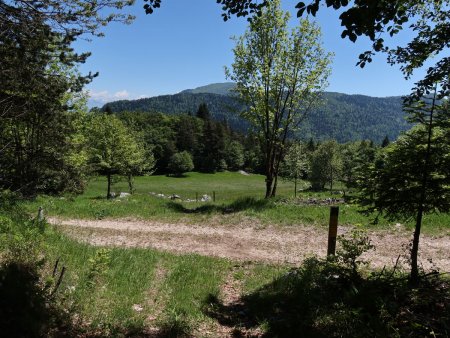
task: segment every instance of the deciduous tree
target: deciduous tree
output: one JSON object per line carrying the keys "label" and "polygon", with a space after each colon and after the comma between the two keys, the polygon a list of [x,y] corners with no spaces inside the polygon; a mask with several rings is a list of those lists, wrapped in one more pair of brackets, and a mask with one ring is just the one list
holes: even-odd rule
{"label": "deciduous tree", "polygon": [[144,147],[137,142],[132,133],[118,118],[113,115],[102,114],[92,117],[87,126],[86,134],[88,138],[89,150],[89,162],[93,170],[100,174],[107,176],[107,198],[111,198],[111,186],[113,175],[127,175],[145,170],[147,168],[152,156],[146,155]]}
{"label": "deciduous tree", "polygon": [[314,190],[323,190],[326,184],[330,183],[330,189],[333,190],[333,183],[340,177],[343,163],[342,162],[339,146],[336,141],[327,141],[320,144],[310,158],[310,163],[309,167],[310,171],[308,177]]}
{"label": "deciduous tree", "polygon": [[293,143],[288,149],[281,168],[281,176],[290,180],[294,181],[294,197],[297,197],[297,183],[298,179],[303,178],[308,171],[308,155],[305,146],[300,143]]}
{"label": "deciduous tree", "polygon": [[244,164],[244,149],[242,145],[237,141],[231,141],[226,145],[224,153],[225,158],[227,165],[230,170],[238,170],[242,168]]}
{"label": "deciduous tree", "polygon": [[184,152],[175,153],[175,154],[171,156],[169,163],[169,169],[172,174],[176,176],[181,176],[186,172],[192,171],[194,169],[194,165],[192,159],[192,157],[190,153],[186,151],[182,151]]}
{"label": "deciduous tree", "polygon": [[319,28],[314,24],[306,20],[301,20],[300,25],[289,32],[287,26],[289,15],[280,10],[280,1],[270,1],[267,7],[263,9],[260,16],[254,17],[244,35],[236,39],[236,46],[234,50],[235,59],[231,70],[227,68],[227,77],[237,83],[236,91],[249,108],[242,115],[248,119],[259,135],[264,155],[266,183],[266,198],[276,196],[277,181],[280,164],[285,154],[285,145],[288,138],[297,128],[311,107],[317,103],[321,92],[325,86],[327,77],[329,73],[330,55],[321,48]]}

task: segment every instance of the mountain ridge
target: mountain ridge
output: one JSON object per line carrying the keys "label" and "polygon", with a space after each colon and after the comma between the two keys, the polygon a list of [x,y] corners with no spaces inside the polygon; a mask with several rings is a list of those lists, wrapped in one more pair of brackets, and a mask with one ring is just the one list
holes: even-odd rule
{"label": "mountain ridge", "polygon": [[[405,114],[402,109],[402,98],[398,96],[382,97],[375,97],[359,94],[347,94],[335,92],[324,92],[324,104],[310,113],[309,117],[294,137],[302,139],[312,138],[321,140],[333,138],[340,142],[368,139],[380,143],[386,135],[392,140],[397,138],[400,132],[408,129],[412,126],[405,120]],[[234,87],[234,83],[215,83],[191,89],[184,90],[176,94],[163,95],[135,100],[121,100],[108,103],[102,109],[108,105],[113,112],[131,111],[150,112],[159,112],[169,114],[194,114],[201,103],[206,103],[213,118],[219,121],[225,120],[232,128],[244,132],[248,130],[249,124],[238,114],[246,108],[230,91]]]}

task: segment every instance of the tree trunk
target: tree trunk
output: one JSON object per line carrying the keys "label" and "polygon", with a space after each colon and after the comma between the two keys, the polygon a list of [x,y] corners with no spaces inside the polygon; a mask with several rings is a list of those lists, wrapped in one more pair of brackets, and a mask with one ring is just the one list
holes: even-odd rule
{"label": "tree trunk", "polygon": [[296,199],[297,195],[297,175],[295,175],[294,182],[294,196]]}
{"label": "tree trunk", "polygon": [[332,194],[333,192],[333,171],[331,168],[331,173],[330,186],[330,190]]}
{"label": "tree trunk", "polygon": [[419,242],[423,213],[423,207],[424,206],[420,205],[418,210],[413,238],[412,246],[411,251],[411,268],[410,283],[413,285],[417,285],[419,279],[418,264],[418,256]]}
{"label": "tree trunk", "polygon": [[111,174],[107,174],[107,199],[110,199],[111,197]]}
{"label": "tree trunk", "polygon": [[270,196],[273,197],[277,196],[276,195],[277,186],[278,176],[276,173],[274,180],[274,182],[272,187],[272,191]]}
{"label": "tree trunk", "polygon": [[272,156],[273,156],[273,149],[271,149],[270,145],[267,145],[266,149],[267,149],[265,169],[266,179],[266,189],[265,198],[269,198],[272,197],[274,180],[274,160]]}
{"label": "tree trunk", "polygon": [[431,147],[433,128],[433,115],[435,107],[437,87],[436,85],[431,109],[430,113],[430,117],[428,126],[427,145],[425,156],[425,160],[422,177],[421,191],[420,193],[419,206],[417,212],[416,222],[411,251],[411,262],[410,283],[413,285],[417,285],[419,280],[418,265],[418,253],[420,234],[425,202],[427,197],[427,190],[429,174],[429,170],[431,153]]}
{"label": "tree trunk", "polygon": [[270,198],[272,193],[272,189],[273,179],[270,174],[267,174],[266,177],[265,181],[266,183],[266,189],[265,198]]}
{"label": "tree trunk", "polygon": [[133,194],[134,190],[134,185],[133,176],[132,174],[128,174],[127,178],[128,180],[129,190],[130,194]]}

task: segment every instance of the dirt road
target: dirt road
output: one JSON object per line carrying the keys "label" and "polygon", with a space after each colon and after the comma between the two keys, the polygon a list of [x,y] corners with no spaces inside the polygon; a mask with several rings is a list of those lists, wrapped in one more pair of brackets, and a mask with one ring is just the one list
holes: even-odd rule
{"label": "dirt road", "polygon": [[[263,226],[259,224],[249,224],[228,226],[210,225],[170,224],[159,222],[126,219],[110,220],[63,220],[52,218],[48,220],[73,238],[95,245],[131,247],[147,247],[177,253],[194,253],[242,261],[259,261],[269,263],[281,263],[298,264],[311,255],[325,256],[327,244],[327,227],[322,228],[310,226]],[[376,249],[364,254],[364,258],[368,260],[373,267],[393,266],[399,255],[408,255],[408,244],[412,236],[411,232],[398,226],[388,232],[384,230],[370,231],[368,234]],[[420,261],[427,270],[432,266],[429,259],[443,272],[450,272],[450,235],[435,237],[422,235],[420,246]],[[350,228],[341,226],[338,231],[341,234],[349,232]]]}

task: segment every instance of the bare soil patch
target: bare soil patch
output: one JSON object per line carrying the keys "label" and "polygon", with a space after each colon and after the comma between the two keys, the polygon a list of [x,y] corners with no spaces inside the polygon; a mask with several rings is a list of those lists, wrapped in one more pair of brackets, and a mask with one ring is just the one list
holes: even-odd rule
{"label": "bare soil patch", "polygon": [[[94,245],[105,246],[138,247],[151,248],[183,254],[190,253],[224,258],[240,261],[257,261],[269,263],[300,264],[305,258],[315,255],[323,258],[326,254],[328,231],[326,227],[304,226],[262,226],[256,223],[247,222],[230,226],[205,224],[190,225],[181,223],[170,224],[161,222],[127,219],[79,220],[75,219],[65,220],[50,218],[49,222],[55,224],[63,231],[74,238]],[[395,230],[381,230],[369,231],[369,236],[376,249],[365,254],[364,258],[368,260],[372,267],[380,268],[394,265],[399,255],[408,255],[408,245],[412,237],[412,233],[397,226]],[[426,270],[436,265],[442,272],[450,272],[450,236],[447,234],[440,236],[421,235],[420,252],[420,261]],[[343,226],[338,229],[339,234],[347,233],[351,228]]]}

